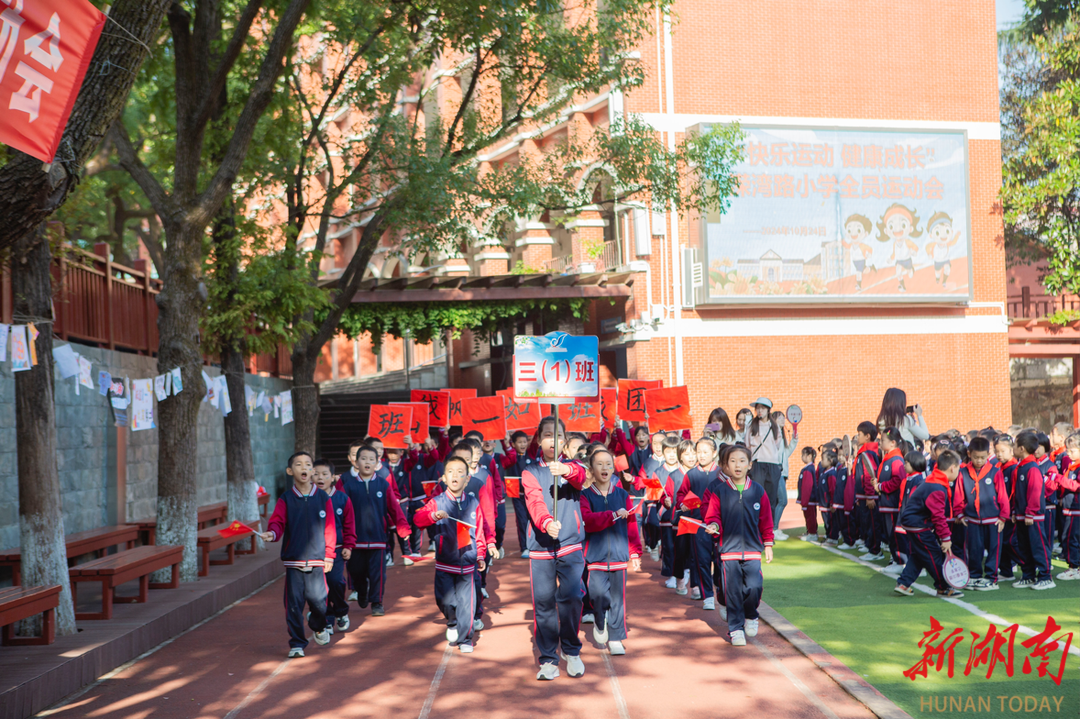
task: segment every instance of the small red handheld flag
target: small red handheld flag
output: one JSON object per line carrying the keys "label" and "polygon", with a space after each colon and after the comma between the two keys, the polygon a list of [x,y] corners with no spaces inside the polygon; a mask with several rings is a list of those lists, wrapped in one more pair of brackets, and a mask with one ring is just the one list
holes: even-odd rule
{"label": "small red handheld flag", "polygon": [[461,400],[461,414],[462,418],[459,423],[466,434],[471,431],[480,431],[483,439],[489,441],[496,441],[505,439],[507,433],[506,411],[503,397],[465,398]]}
{"label": "small red handheld flag", "polygon": [[268,491],[264,487],[260,485],[257,490],[257,496],[259,497],[266,496],[268,495]]}
{"label": "small red handheld flag", "polygon": [[702,523],[686,517],[681,517],[679,523],[677,532],[677,536],[688,534],[695,534],[697,530],[704,527]]}
{"label": "small red handheld flag", "polygon": [[696,510],[700,508],[702,504],[702,500],[695,494],[691,491],[688,491],[684,498],[682,504],[691,510]]}
{"label": "small red handheld flag", "polygon": [[646,390],[662,387],[662,381],[631,380],[619,379],[618,384],[617,396],[618,400],[617,418],[623,420],[641,422],[645,421],[645,409],[644,394]]}
{"label": "small red handheld flag", "polygon": [[435,492],[438,482],[436,481],[423,481],[422,484],[426,497],[430,499],[435,496]]}
{"label": "small red handheld flag", "polygon": [[645,500],[643,499],[635,504],[629,512],[629,514],[638,514],[640,513]]}
{"label": "small red handheld flag", "polygon": [[629,467],[628,458],[624,455],[620,455],[615,457],[614,464],[615,471],[620,473],[628,471]]}
{"label": "small red handheld flag", "polygon": [[654,478],[647,478],[644,483],[645,483],[646,492],[645,499],[647,501],[660,501],[664,495],[664,490],[662,485],[658,479]]}
{"label": "small red handheld flag", "polygon": [[506,495],[512,498],[520,498],[521,492],[520,477],[509,476],[505,477]]}
{"label": "small red handheld flag", "polygon": [[645,392],[645,405],[648,416],[648,425],[651,431],[688,429],[692,427],[692,420],[690,414],[690,405],[687,386],[652,389]]}
{"label": "small red handheld flag", "polygon": [[472,542],[472,538],[470,532],[470,526],[459,521],[456,524],[457,543],[459,550],[471,546]]}
{"label": "small red handheld flag", "polygon": [[473,398],[477,397],[477,390],[473,389],[444,389],[440,391],[447,393],[449,397],[449,425],[462,425],[462,400],[466,398]]}
{"label": "small red handheld flag", "polygon": [[224,538],[249,534],[255,531],[238,520],[234,520],[232,523],[225,527],[217,530],[218,534]]}

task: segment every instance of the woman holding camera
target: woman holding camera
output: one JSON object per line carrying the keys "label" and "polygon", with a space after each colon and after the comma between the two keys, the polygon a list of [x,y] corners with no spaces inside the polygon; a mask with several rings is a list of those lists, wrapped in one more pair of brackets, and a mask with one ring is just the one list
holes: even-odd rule
{"label": "woman holding camera", "polygon": [[888,388],[885,393],[877,420],[879,431],[889,427],[899,428],[902,439],[906,440],[914,446],[916,440],[924,441],[929,439],[930,435],[923,416],[921,405],[907,406],[906,392],[897,388]]}

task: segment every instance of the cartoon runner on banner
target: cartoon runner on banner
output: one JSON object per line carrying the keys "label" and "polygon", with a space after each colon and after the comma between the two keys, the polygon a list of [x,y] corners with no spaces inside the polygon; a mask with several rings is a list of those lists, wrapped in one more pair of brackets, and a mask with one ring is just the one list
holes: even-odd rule
{"label": "cartoon runner on banner", "polygon": [[867,260],[872,259],[872,247],[864,242],[872,230],[872,224],[869,218],[859,214],[853,214],[846,219],[844,227],[848,240],[841,240],[843,246],[849,250],[850,256],[856,279],[856,291],[862,291],[862,282]]}
{"label": "cartoon runner on banner", "polygon": [[951,263],[949,259],[950,250],[958,242],[961,232],[953,230],[953,222],[950,216],[943,212],[937,212],[928,220],[927,231],[931,241],[924,247],[926,252],[934,262],[935,281],[944,287],[948,281],[951,269]]}
{"label": "cartoon runner on banner", "polygon": [[912,239],[919,237],[924,233],[918,228],[919,218],[915,212],[898,203],[894,203],[886,210],[877,226],[879,233],[876,239],[883,243],[891,240],[893,244],[893,252],[890,259],[895,262],[898,291],[902,293],[906,292],[905,278],[912,278],[914,274],[913,258],[919,249]]}

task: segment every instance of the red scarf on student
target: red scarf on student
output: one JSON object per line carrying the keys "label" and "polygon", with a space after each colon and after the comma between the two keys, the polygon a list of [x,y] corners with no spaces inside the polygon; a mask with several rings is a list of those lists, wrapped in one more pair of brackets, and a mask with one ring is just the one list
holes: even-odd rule
{"label": "red scarf on student", "polygon": [[[1000,466],[1004,477],[1005,475],[1005,470],[1018,464],[1018,460],[1014,458]],[[1011,508],[1015,486],[1015,480],[1008,489],[1009,493],[1009,502]]]}
{"label": "red scarf on student", "polygon": [[931,474],[924,480],[928,483],[934,483],[942,486],[947,490],[948,502],[947,507],[951,507],[952,503],[951,496],[951,489],[948,477],[945,474],[942,470],[935,468]]}
{"label": "red scarf on student", "polygon": [[993,470],[993,464],[988,460],[983,466],[981,470],[977,471],[971,463],[967,464],[968,469],[974,479],[974,487],[975,507],[977,512],[979,505],[979,493],[981,480],[985,478],[989,472]]}

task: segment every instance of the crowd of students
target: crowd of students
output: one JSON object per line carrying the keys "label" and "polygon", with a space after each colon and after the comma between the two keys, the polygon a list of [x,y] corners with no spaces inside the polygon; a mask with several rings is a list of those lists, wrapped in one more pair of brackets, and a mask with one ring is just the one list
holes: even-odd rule
{"label": "crowd of students", "polygon": [[[303,606],[316,643],[328,643],[331,632],[349,629],[349,601],[382,616],[386,566],[392,565],[395,540],[408,566],[433,551],[436,604],[446,619],[446,641],[469,654],[482,628],[487,576],[493,563],[505,556],[506,500],[516,517],[518,551],[529,563],[540,680],[556,679],[563,660],[570,676],[582,676],[580,624],[592,623],[594,640],[615,655],[626,653],[626,571],[639,571],[644,554],[659,562],[667,587],[720,611],[735,647],[756,635],[763,584],[761,561],[771,562],[781,513],[787,501],[786,470],[799,437],[787,435],[784,418],[764,396],[737,414],[734,426],[723,409],[712,411],[702,437],[692,441],[689,432],[651,432],[642,426],[587,436],[563,430],[552,416],[544,417],[533,435],[516,431],[497,447],[477,433],[433,432],[432,439],[408,452],[383,447],[377,437],[358,439],[349,449],[350,468],[338,477],[331,463],[302,452],[290,457],[288,471],[295,485],[278,500],[264,539],[282,542],[291,657],[304,655]],[[898,576],[896,591],[907,596],[921,571],[930,573],[941,597],[963,596],[944,581],[943,564],[948,554],[964,557],[970,569],[969,589],[987,591],[1010,579],[1016,588],[1051,589],[1050,558],[1059,543],[1070,569],[1058,579],[1080,579],[1080,435],[1059,424],[1048,437],[1030,429],[930,436],[918,407],[906,409],[902,391],[888,391],[878,422],[862,421],[854,435],[802,450],[803,467],[794,486],[807,529],[801,538],[846,550],[863,547],[865,561],[890,560],[885,572]],[[825,534],[818,535],[819,511]]]}

